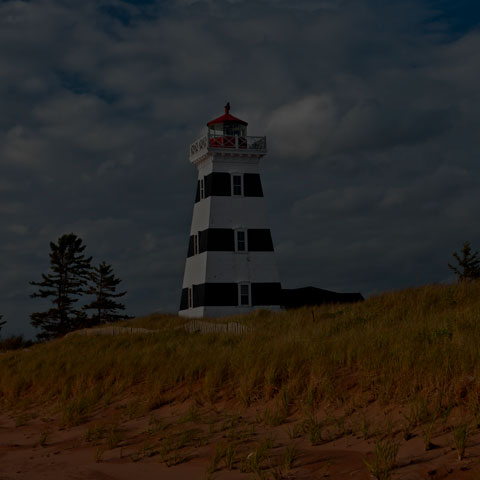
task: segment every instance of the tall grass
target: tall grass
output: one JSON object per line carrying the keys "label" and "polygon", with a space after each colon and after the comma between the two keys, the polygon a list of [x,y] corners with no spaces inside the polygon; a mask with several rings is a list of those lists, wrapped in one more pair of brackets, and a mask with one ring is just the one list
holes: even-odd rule
{"label": "tall grass", "polygon": [[372,458],[364,461],[368,469],[375,479],[380,480],[390,480],[392,476],[392,472],[395,465],[396,458],[398,453],[399,446],[390,439],[380,440],[375,443],[375,450]]}
{"label": "tall grass", "polygon": [[278,405],[287,397],[290,404],[302,402],[311,406],[328,399],[345,398],[345,379],[352,376],[359,389],[368,392],[380,401],[410,401],[412,397],[428,399],[434,396],[441,405],[474,404],[467,399],[478,398],[480,391],[480,350],[480,282],[457,285],[434,285],[382,294],[357,304],[330,305],[308,308],[278,313],[259,311],[221,321],[240,321],[253,327],[250,333],[236,336],[228,334],[187,334],[182,327],[184,319],[171,315],[157,315],[126,321],[124,325],[154,329],[156,333],[145,335],[89,336],[72,336],[31,347],[28,351],[16,351],[0,355],[0,402],[6,407],[48,402],[60,404],[66,408],[65,423],[77,423],[100,402],[131,390],[166,401],[174,397],[177,386],[184,385],[191,391],[201,392],[207,400],[214,401],[218,394],[235,396],[247,405],[259,400],[278,396]]}

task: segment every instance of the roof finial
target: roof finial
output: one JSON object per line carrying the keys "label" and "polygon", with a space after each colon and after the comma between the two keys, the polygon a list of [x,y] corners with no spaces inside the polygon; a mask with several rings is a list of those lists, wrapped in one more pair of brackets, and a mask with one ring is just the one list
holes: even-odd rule
{"label": "roof finial", "polygon": [[228,101],[227,103],[224,108],[225,108],[225,113],[228,114],[230,110],[231,106],[230,108],[230,104]]}

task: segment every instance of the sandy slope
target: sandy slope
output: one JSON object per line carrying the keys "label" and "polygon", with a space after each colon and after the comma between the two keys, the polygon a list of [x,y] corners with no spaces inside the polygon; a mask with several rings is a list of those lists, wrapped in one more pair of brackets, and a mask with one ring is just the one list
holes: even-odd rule
{"label": "sandy slope", "polygon": [[[193,409],[191,401],[164,406],[152,412],[134,412],[129,401],[125,399],[94,413],[85,424],[66,428],[61,427],[59,412],[48,415],[40,411],[14,412],[0,414],[0,480],[27,479],[119,479],[233,479],[261,478],[310,479],[372,479],[363,461],[373,452],[375,443],[382,435],[373,428],[367,439],[358,431],[340,433],[334,423],[324,429],[320,445],[312,446],[307,433],[293,434],[294,425],[300,425],[302,416],[299,412],[294,413],[284,425],[268,427],[260,420],[265,405],[258,404],[247,410],[226,402],[214,406],[202,405]],[[420,427],[409,441],[403,440],[398,412],[392,407],[387,419],[394,425],[391,436],[400,446],[393,478],[406,480],[423,479],[480,479],[480,433],[477,428],[470,436],[465,459],[459,462],[448,425],[437,424],[432,439],[434,447],[426,452]],[[211,467],[217,444],[236,443],[234,471],[227,470],[224,460],[219,461],[216,470]],[[245,460],[268,437],[272,443],[258,471],[240,472],[240,468],[245,469]],[[378,419],[378,425],[385,424],[387,416],[384,409],[371,405],[361,414]],[[288,446],[294,446],[296,453],[292,468],[281,466]],[[109,443],[108,430],[113,424],[116,437]],[[97,438],[91,438],[100,425],[105,431]],[[180,435],[185,435],[182,445],[174,446],[173,438],[184,438]],[[353,411],[352,426],[357,421]]]}

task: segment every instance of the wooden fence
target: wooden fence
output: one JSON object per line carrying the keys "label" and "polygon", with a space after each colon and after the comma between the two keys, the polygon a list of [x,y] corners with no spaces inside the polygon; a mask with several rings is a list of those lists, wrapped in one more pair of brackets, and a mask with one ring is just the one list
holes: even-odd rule
{"label": "wooden fence", "polygon": [[197,332],[202,333],[223,333],[240,334],[244,334],[251,331],[252,329],[246,325],[235,322],[223,323],[216,323],[208,322],[195,319],[189,322],[184,325],[185,330],[189,333],[193,333]]}
{"label": "wooden fence", "polygon": [[[252,329],[246,325],[235,322],[223,323],[215,323],[194,319],[189,322],[175,328],[184,328],[187,333],[227,333],[239,335],[252,331]],[[91,328],[77,330],[69,333],[64,337],[68,337],[74,335],[108,335],[137,334],[143,334],[154,333],[157,331],[143,328],[128,327],[106,326],[107,327]]]}
{"label": "wooden fence", "polygon": [[105,327],[89,328],[73,331],[64,336],[67,337],[74,335],[84,335],[88,336],[93,335],[109,335],[136,334],[140,334],[155,333],[155,330],[151,330],[143,328],[131,327],[107,326]]}

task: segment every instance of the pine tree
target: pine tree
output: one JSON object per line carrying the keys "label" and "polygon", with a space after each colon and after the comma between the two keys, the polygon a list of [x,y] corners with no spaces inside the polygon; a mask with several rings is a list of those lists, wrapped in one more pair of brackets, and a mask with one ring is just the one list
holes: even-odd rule
{"label": "pine tree", "polygon": [[42,281],[29,283],[39,287],[38,292],[32,293],[31,298],[51,298],[53,306],[45,312],[31,313],[31,325],[42,328],[42,332],[36,336],[41,340],[45,340],[58,337],[76,329],[86,326],[86,314],[81,310],[75,309],[74,305],[82,294],[86,293],[86,288],[90,269],[91,257],[86,258],[83,252],[86,248],[81,239],[74,234],[63,234],[58,240],[57,244],[50,242],[50,272],[42,275]]}
{"label": "pine tree", "polygon": [[124,296],[127,292],[116,293],[116,289],[121,280],[114,276],[111,265],[103,262],[97,267],[94,267],[90,274],[91,285],[86,292],[96,297],[90,304],[84,306],[84,310],[95,310],[92,316],[89,320],[89,325],[92,326],[116,321],[127,318],[127,315],[118,313],[119,310],[125,310],[125,306],[113,299]]}
{"label": "pine tree", "polygon": [[459,282],[480,279],[480,260],[478,251],[473,252],[471,248],[470,242],[466,241],[463,245],[463,247],[460,253],[454,252],[453,255],[458,263],[458,268],[448,263],[448,267],[457,275]]}

